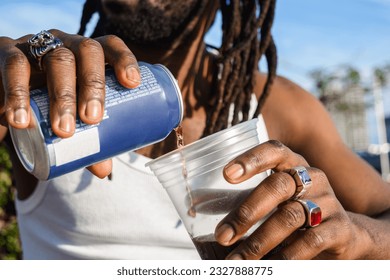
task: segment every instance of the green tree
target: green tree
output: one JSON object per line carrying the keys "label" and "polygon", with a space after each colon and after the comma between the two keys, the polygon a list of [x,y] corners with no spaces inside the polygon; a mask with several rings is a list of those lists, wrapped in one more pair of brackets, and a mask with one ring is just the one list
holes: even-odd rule
{"label": "green tree", "polygon": [[20,246],[18,230],[14,205],[14,198],[13,196],[14,190],[11,173],[12,167],[8,151],[4,145],[5,144],[0,144],[0,259],[21,259],[21,246]]}

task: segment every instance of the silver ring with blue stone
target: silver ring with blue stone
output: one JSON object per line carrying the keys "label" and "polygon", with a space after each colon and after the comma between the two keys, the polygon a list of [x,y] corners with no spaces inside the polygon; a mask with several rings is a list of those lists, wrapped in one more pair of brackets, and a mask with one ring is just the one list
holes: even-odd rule
{"label": "silver ring with blue stone", "polygon": [[310,189],[312,185],[312,181],[310,176],[306,168],[302,166],[298,166],[298,167],[291,168],[288,173],[293,177],[296,184],[296,189],[295,193],[292,197],[291,199],[296,200],[300,198],[307,193]]}

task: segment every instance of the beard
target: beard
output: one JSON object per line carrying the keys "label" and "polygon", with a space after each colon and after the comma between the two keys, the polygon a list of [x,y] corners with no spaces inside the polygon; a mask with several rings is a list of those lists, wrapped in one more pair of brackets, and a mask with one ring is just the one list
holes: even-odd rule
{"label": "beard", "polygon": [[132,42],[140,44],[157,45],[162,45],[172,43],[176,38],[182,34],[188,24],[196,14],[202,1],[195,0],[179,1],[175,0],[169,1],[154,1],[153,5],[149,1],[141,0],[135,5],[124,4],[123,1],[118,2],[106,1],[105,6],[106,16],[105,33],[116,35],[126,42]]}

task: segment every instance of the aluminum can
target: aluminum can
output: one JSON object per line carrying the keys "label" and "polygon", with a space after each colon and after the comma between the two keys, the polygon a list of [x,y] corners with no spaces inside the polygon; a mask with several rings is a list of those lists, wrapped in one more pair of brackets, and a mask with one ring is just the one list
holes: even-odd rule
{"label": "aluminum can", "polygon": [[158,64],[154,65],[139,62],[140,73],[142,80],[140,86],[134,89],[128,89],[120,85],[115,76],[113,69],[106,69],[106,82],[105,113],[102,121],[96,125],[87,125],[77,118],[75,134],[68,138],[60,138],[53,133],[49,116],[49,99],[47,89],[39,89],[31,91],[30,96],[31,111],[34,125],[30,128],[20,129],[9,127],[14,146],[20,160],[25,168],[36,177],[41,180],[47,180],[99,162],[124,152],[134,150],[163,140],[179,125],[183,117],[183,103],[180,90],[176,80],[166,67]]}

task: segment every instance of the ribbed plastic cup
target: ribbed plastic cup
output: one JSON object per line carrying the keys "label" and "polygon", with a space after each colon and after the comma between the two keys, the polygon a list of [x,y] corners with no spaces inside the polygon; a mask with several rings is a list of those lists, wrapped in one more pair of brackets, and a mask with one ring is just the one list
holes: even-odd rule
{"label": "ribbed plastic cup", "polygon": [[224,247],[216,243],[214,236],[216,225],[233,209],[238,206],[253,189],[266,177],[266,173],[259,174],[240,184],[230,184],[223,177],[223,168],[230,161],[239,155],[260,143],[260,128],[258,119],[252,119],[216,133],[171,152],[147,163],[167,192],[197,249],[202,259],[223,259],[233,248]]}

